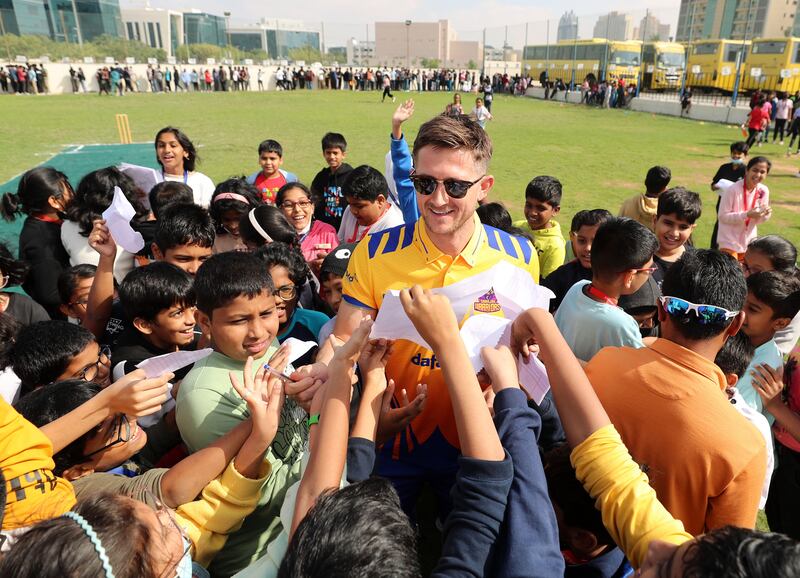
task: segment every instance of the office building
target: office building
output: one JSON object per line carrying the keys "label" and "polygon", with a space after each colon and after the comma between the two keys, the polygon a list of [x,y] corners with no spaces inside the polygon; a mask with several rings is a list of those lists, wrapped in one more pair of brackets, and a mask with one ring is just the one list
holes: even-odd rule
{"label": "office building", "polygon": [[708,38],[745,39],[791,36],[800,33],[797,23],[797,5],[793,2],[774,0],[681,0],[676,37],[677,42]]}
{"label": "office building", "polygon": [[214,15],[196,10],[190,12],[184,12],[183,16],[184,36],[183,44],[209,44],[222,47],[227,46],[226,27],[225,17]]}
{"label": "office building", "polygon": [[37,35],[52,36],[52,30],[46,6],[42,0],[0,0],[0,23],[5,34],[24,35]]}
{"label": "office building", "polygon": [[140,42],[154,48],[163,49],[168,56],[175,56],[178,46],[184,43],[184,26],[183,13],[171,10],[147,7],[140,9],[122,9],[122,19],[127,39]]}
{"label": "office building", "polygon": [[480,41],[460,41],[446,19],[433,22],[375,22],[375,63],[383,66],[399,66],[420,67],[423,61],[438,61],[439,65],[446,67],[466,68],[470,63],[480,64],[483,57],[483,47]]}
{"label": "office building", "polygon": [[361,41],[351,37],[346,44],[347,56],[346,60],[348,64],[360,65],[365,66],[370,66],[374,64],[375,52],[375,41]]}
{"label": "office building", "polygon": [[631,39],[633,32],[632,21],[630,15],[613,11],[605,15],[600,16],[594,27],[593,34],[593,38],[606,38],[610,40],[618,40],[622,41]]}
{"label": "office building", "polygon": [[561,17],[559,21],[557,33],[557,41],[559,42],[567,40],[574,40],[578,38],[578,18],[572,10],[565,12]]}
{"label": "office building", "polygon": [[232,45],[243,50],[263,50],[266,56],[275,60],[290,58],[290,51],[300,48],[311,48],[320,52],[320,34],[317,30],[310,28],[299,21],[278,19],[262,19],[254,25],[242,27],[231,27],[229,31]]}

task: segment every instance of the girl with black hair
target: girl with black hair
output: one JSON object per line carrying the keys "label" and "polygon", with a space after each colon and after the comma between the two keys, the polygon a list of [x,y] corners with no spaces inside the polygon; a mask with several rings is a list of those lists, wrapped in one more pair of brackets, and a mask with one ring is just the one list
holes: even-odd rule
{"label": "girl with black hair", "polygon": [[26,295],[16,292],[7,291],[4,289],[21,285],[27,276],[29,268],[25,262],[14,259],[6,244],[0,243],[0,313],[4,313],[11,317],[22,326],[41,321],[48,321],[50,317],[41,305]]}
{"label": "girl with black hair", "polygon": [[[71,266],[84,264],[99,265],[99,254],[90,247],[88,238],[95,220],[102,218],[102,213],[112,204],[115,187],[119,187],[136,212],[133,225],[147,220],[148,212],[141,200],[143,193],[129,176],[113,166],[90,172],[81,179],[76,190],[74,199],[66,213],[66,220],[61,228],[61,241],[68,254]],[[135,266],[135,256],[118,246],[116,259],[114,263],[114,277],[119,284]]]}
{"label": "girl with black hair", "polygon": [[271,205],[259,205],[249,211],[241,217],[239,225],[239,234],[249,250],[253,251],[261,247],[274,242],[279,242],[294,247],[299,247],[300,243],[294,227],[288,221],[280,209]]}
{"label": "girl with black hair", "polygon": [[179,129],[168,125],[156,134],[154,143],[158,162],[162,168],[162,176],[165,181],[175,181],[182,182],[192,188],[195,203],[204,207],[208,207],[215,188],[212,180],[204,174],[195,170],[198,159],[195,147],[189,138]]}
{"label": "girl with black hair", "polygon": [[19,258],[27,263],[30,269],[22,285],[26,292],[45,309],[51,318],[63,318],[58,309],[60,301],[57,289],[57,279],[62,270],[69,266],[69,257],[62,244],[60,234],[63,218],[74,196],[73,190],[65,174],[51,167],[36,167],[23,174],[19,183],[17,193],[4,193],[0,202],[0,214],[8,221],[12,221],[20,213],[27,215],[19,239]]}
{"label": "girl with black hair", "polygon": [[248,251],[247,246],[240,233],[240,220],[252,209],[262,204],[261,197],[257,189],[243,178],[231,178],[219,184],[216,188],[212,197],[209,211],[216,228],[216,235],[213,250],[214,254],[231,251]]}
{"label": "girl with black hair", "polygon": [[276,205],[295,229],[300,240],[300,249],[315,275],[319,275],[321,264],[327,254],[337,247],[339,243],[336,229],[328,223],[314,219],[316,200],[309,189],[301,183],[295,182],[283,185],[276,195]]}

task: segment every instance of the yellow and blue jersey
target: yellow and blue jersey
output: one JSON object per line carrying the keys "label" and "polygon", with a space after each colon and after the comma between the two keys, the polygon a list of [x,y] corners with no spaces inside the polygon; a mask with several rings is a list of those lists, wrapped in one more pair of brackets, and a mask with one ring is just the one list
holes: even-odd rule
{"label": "yellow and blue jersey", "polygon": [[[387,291],[407,288],[417,284],[425,288],[439,288],[458,282],[485,271],[504,260],[526,271],[538,283],[539,273],[538,257],[530,241],[482,224],[474,215],[475,231],[464,249],[455,257],[442,253],[429,238],[423,219],[371,235],[359,243],[352,255],[343,282],[343,299],[352,305],[363,308],[378,310]],[[417,383],[427,383],[428,399],[424,410],[411,424],[404,434],[395,439],[393,455],[398,456],[402,447],[409,453],[417,444],[424,443],[438,428],[451,446],[459,447],[450,398],[438,361],[431,351],[410,341],[397,340],[386,368],[387,377],[395,381],[397,392],[405,388],[411,400],[416,394]],[[490,285],[474,304],[470,314],[503,314]]]}

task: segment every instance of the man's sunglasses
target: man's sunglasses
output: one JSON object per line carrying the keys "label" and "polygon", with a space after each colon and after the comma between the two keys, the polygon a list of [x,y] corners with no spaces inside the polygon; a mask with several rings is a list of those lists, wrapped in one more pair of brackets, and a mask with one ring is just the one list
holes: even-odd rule
{"label": "man's sunglasses", "polygon": [[684,317],[693,311],[700,324],[710,324],[721,325],[725,323],[730,319],[738,315],[739,311],[730,311],[726,309],[712,305],[702,304],[695,304],[680,298],[669,296],[661,296],[660,301],[669,315]]}
{"label": "man's sunglasses", "polygon": [[410,177],[417,192],[427,196],[433,194],[440,183],[444,186],[447,195],[453,198],[458,199],[465,197],[469,189],[480,181],[487,175],[483,175],[474,181],[469,181],[454,179],[450,179],[438,180],[431,177],[412,174]]}

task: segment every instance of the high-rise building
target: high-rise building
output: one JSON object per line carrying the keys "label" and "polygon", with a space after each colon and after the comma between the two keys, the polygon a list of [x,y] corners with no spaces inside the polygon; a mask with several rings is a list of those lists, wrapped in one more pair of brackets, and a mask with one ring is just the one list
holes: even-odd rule
{"label": "high-rise building", "polygon": [[606,38],[610,40],[628,40],[632,38],[632,21],[630,15],[613,11],[605,15],[600,16],[594,27],[593,34],[593,38]]}
{"label": "high-rise building", "polygon": [[375,22],[375,60],[377,65],[420,67],[423,60],[435,60],[442,66],[463,68],[471,64],[480,64],[483,58],[483,47],[480,41],[459,41],[455,32],[450,26],[448,20],[441,20],[434,22],[413,22],[409,20],[404,22]]}
{"label": "high-rise building", "polygon": [[653,41],[670,41],[670,25],[661,23],[659,19],[652,14],[648,13],[634,29],[632,38],[636,40]]}
{"label": "high-rise building", "polygon": [[0,0],[0,22],[5,33],[19,35],[37,35],[52,36],[52,30],[45,3],[41,0]]}
{"label": "high-rise building", "polygon": [[681,0],[676,37],[677,42],[707,38],[742,39],[750,39],[758,37],[784,37],[800,32],[796,25],[798,8],[796,4],[777,0]]}
{"label": "high-rise building", "polygon": [[578,38],[578,18],[572,10],[565,12],[561,17],[559,21],[557,33],[557,41],[570,40],[574,40]]}
{"label": "high-rise building", "polygon": [[224,17],[202,12],[193,9],[191,12],[184,12],[183,16],[184,34],[184,44],[209,44],[222,47],[227,46],[226,27],[226,23]]}
{"label": "high-rise building", "polygon": [[140,9],[122,9],[122,18],[127,39],[141,42],[153,48],[163,49],[168,56],[175,56],[178,46],[184,43],[184,26],[183,13],[171,10],[147,7]]}
{"label": "high-rise building", "polygon": [[51,37],[57,40],[66,40],[70,42],[90,41],[100,36],[105,35],[124,38],[125,34],[122,21],[119,0],[45,0],[45,9],[48,13],[51,30]]}
{"label": "high-rise building", "polygon": [[269,58],[277,60],[290,58],[290,51],[301,48],[311,48],[317,51],[321,50],[320,37],[320,32],[307,26],[302,22],[294,20],[261,19],[257,24],[243,27],[231,27],[228,31],[230,35],[232,45],[243,50],[248,50],[252,51],[263,50]]}

